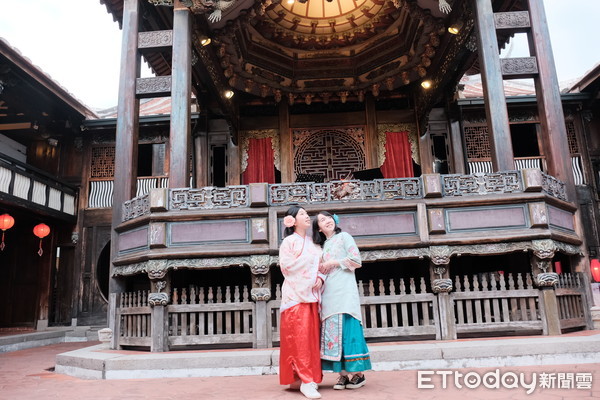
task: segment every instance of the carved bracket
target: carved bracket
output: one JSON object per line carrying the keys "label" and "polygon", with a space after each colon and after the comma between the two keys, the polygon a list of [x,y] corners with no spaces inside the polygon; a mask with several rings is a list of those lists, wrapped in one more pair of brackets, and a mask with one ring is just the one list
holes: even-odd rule
{"label": "carved bracket", "polygon": [[533,240],[532,243],[531,249],[536,257],[541,260],[546,259],[552,259],[554,256],[557,249],[553,240],[549,239],[542,240]]}
{"label": "carved bracket", "polygon": [[169,301],[169,297],[167,293],[150,293],[148,297],[148,304],[152,307],[159,305],[165,306],[167,305]]}
{"label": "carved bracket", "polygon": [[432,289],[433,293],[447,293],[451,292],[453,288],[453,284],[451,279],[447,278],[448,279],[436,279],[432,281]]}
{"label": "carved bracket", "polygon": [[547,287],[554,287],[558,284],[559,280],[559,277],[557,273],[551,272],[546,272],[538,274],[535,278],[535,281],[538,287],[542,288]]}
{"label": "carved bracket", "polygon": [[251,297],[253,301],[266,301],[270,300],[271,296],[271,290],[268,288],[252,288],[251,291]]}

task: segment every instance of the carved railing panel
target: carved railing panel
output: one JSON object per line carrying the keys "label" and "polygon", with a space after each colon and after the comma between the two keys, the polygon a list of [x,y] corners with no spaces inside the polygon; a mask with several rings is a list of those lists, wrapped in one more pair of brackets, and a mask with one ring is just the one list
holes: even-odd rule
{"label": "carved railing panel", "polygon": [[269,205],[277,205],[317,203],[330,203],[364,201],[374,201],[423,198],[423,194],[421,177],[416,178],[380,179],[369,181],[358,181],[354,180],[344,181],[334,181],[326,183],[299,183],[270,185],[269,192]]}
{"label": "carved railing panel", "polygon": [[149,195],[145,193],[145,195],[137,197],[131,200],[127,201],[123,203],[122,217],[122,221],[127,221],[141,216],[150,213],[150,206]]}
{"label": "carved railing panel", "polygon": [[552,196],[566,201],[567,199],[566,192],[565,183],[547,174],[542,173],[542,190],[546,193]]}
{"label": "carved railing panel", "polygon": [[248,190],[248,186],[240,185],[242,186],[214,187],[207,187],[195,189],[190,188],[176,189],[169,190],[169,210],[187,210],[210,209],[218,209],[242,207],[248,207],[249,203]]}
{"label": "carved railing panel", "polygon": [[521,175],[519,171],[505,171],[507,172],[487,173],[479,173],[468,175],[442,175],[443,185],[443,195],[450,197],[454,196],[475,195],[513,193],[523,192],[523,185]]}

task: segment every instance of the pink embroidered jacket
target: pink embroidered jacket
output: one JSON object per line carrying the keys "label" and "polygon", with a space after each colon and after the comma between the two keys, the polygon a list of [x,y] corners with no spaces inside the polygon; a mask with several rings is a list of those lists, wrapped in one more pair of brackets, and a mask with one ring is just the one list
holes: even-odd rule
{"label": "pink embroidered jacket", "polygon": [[282,297],[280,311],[282,312],[300,303],[311,303],[320,301],[320,290],[313,288],[317,282],[318,277],[325,278],[318,271],[318,267],[321,254],[321,249],[313,243],[309,236],[302,237],[295,233],[284,239],[280,247],[279,254],[279,264],[283,275],[285,279],[282,288]]}

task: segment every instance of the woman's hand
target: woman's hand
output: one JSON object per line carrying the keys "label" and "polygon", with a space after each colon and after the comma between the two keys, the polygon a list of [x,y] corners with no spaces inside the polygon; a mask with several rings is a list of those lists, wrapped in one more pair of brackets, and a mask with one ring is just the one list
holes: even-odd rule
{"label": "woman's hand", "polygon": [[323,284],[323,279],[320,277],[318,277],[314,286],[313,285],[313,289],[320,290],[322,288]]}
{"label": "woman's hand", "polygon": [[327,274],[336,268],[340,264],[335,260],[328,260],[330,261],[326,261],[319,265],[319,271],[323,274]]}

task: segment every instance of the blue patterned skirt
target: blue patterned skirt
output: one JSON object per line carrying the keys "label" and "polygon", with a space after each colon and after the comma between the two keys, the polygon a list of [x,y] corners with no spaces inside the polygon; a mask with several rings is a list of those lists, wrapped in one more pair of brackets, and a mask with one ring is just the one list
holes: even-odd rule
{"label": "blue patterned skirt", "polygon": [[351,372],[361,372],[371,369],[371,363],[367,345],[364,337],[362,325],[357,319],[348,314],[342,314],[342,324],[341,357],[340,361],[333,361],[322,358],[322,370],[338,372],[344,371]]}

